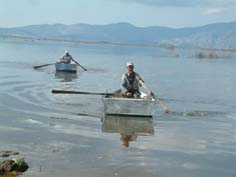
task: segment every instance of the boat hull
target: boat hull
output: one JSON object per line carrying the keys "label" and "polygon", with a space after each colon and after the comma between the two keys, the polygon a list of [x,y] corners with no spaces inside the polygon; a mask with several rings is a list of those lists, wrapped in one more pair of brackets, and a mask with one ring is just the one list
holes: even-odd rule
{"label": "boat hull", "polygon": [[77,65],[73,63],[68,64],[64,63],[56,63],[55,66],[56,71],[59,72],[65,72],[76,73],[77,71]]}
{"label": "boat hull", "polygon": [[153,99],[145,99],[139,98],[141,99],[129,98],[123,98],[107,97],[103,97],[104,109],[104,113],[107,115],[114,115],[133,116],[148,117],[152,117],[153,113],[153,109],[155,104],[155,100]]}

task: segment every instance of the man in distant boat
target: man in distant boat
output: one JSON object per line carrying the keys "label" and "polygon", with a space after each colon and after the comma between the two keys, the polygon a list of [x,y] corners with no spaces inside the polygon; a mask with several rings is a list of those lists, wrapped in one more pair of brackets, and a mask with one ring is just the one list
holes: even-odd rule
{"label": "man in distant boat", "polygon": [[74,59],[72,57],[69,53],[69,51],[65,51],[65,53],[60,59],[60,63],[70,64],[72,62],[70,61]]}
{"label": "man in distant boat", "polygon": [[139,87],[139,80],[142,80],[138,73],[134,72],[134,64],[131,62],[126,62],[127,72],[123,74],[122,79],[121,85],[122,89],[122,94],[128,97],[140,98],[141,92],[140,94]]}

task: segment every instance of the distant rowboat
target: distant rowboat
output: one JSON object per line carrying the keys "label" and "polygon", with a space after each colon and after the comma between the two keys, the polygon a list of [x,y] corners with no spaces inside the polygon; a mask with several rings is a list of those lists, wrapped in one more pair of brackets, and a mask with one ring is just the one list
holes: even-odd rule
{"label": "distant rowboat", "polygon": [[77,64],[73,63],[75,62],[67,64],[65,63],[61,63],[57,62],[55,65],[56,71],[59,72],[65,72],[76,73],[77,71]]}
{"label": "distant rowboat", "polygon": [[141,96],[141,98],[129,98],[119,97],[111,95],[106,95],[102,98],[104,105],[104,113],[107,115],[116,115],[131,116],[148,117],[152,117],[153,113],[153,109],[156,101],[152,96],[148,96],[144,93],[142,93]]}

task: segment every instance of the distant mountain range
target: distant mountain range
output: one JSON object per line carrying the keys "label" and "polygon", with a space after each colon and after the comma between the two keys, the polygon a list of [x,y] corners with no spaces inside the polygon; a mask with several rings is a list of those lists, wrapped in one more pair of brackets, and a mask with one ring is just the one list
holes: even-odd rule
{"label": "distant mountain range", "polygon": [[95,25],[83,24],[65,25],[61,24],[45,25],[34,25],[21,27],[9,28],[0,28],[0,36],[6,36],[4,35],[15,36],[22,36],[38,38],[49,38],[73,40],[94,41],[98,41],[120,43],[133,43],[153,45],[164,45],[185,46],[213,48],[236,48],[236,22],[231,22],[229,23],[219,23],[211,24],[199,27],[191,27],[175,29],[176,28],[161,27],[157,26],[143,27],[137,27],[127,23],[120,23],[105,25]]}

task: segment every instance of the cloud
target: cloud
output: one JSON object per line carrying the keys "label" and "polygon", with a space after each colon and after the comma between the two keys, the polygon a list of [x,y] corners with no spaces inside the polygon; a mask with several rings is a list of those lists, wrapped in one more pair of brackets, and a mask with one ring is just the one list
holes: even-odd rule
{"label": "cloud", "polygon": [[207,6],[205,7],[216,6],[225,7],[229,6],[236,5],[236,1],[234,0],[119,0],[121,1],[129,3],[143,4],[153,6],[160,6],[179,7],[183,7],[200,6]]}
{"label": "cloud", "polygon": [[225,9],[227,8],[210,8],[206,10],[203,14],[207,15],[216,14],[222,13],[227,10]]}

